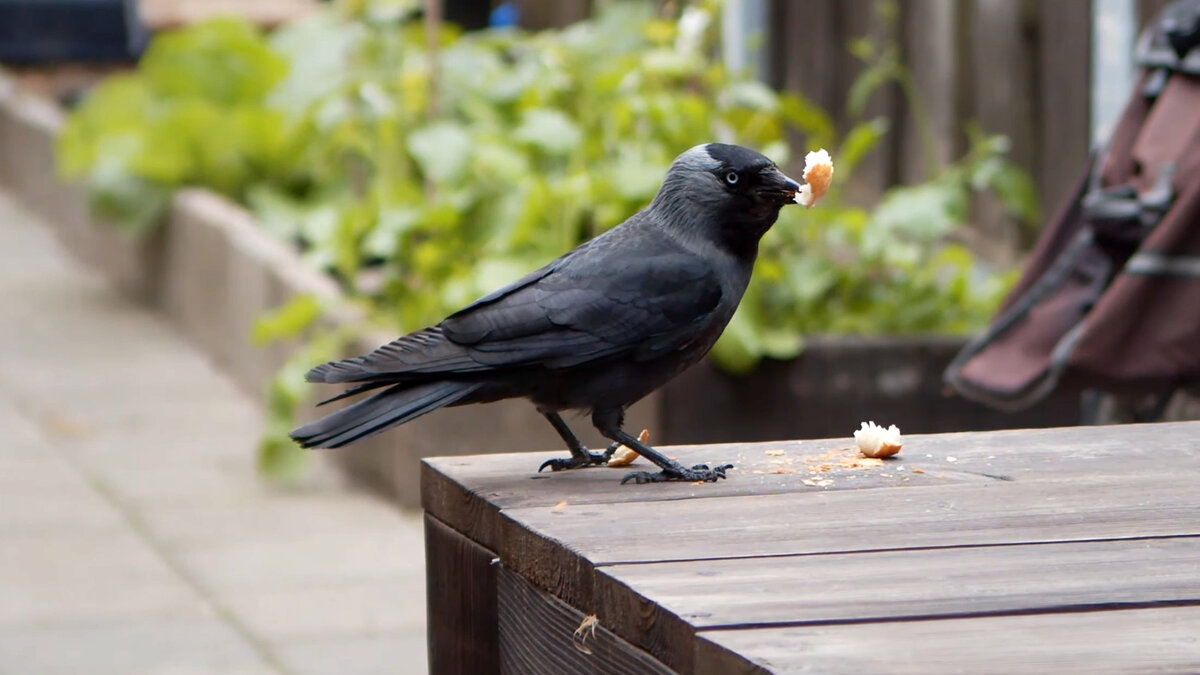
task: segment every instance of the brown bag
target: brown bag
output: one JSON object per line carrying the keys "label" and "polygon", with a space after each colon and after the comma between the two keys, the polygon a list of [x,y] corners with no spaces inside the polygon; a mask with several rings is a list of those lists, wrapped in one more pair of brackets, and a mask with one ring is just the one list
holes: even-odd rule
{"label": "brown bag", "polygon": [[946,369],[945,380],[963,396],[1005,410],[1031,406],[1056,388],[1085,388],[1116,393],[1165,392],[1200,382],[1200,0],[1185,0],[1171,6],[1139,42],[1140,81],[1120,119],[1107,148],[1098,152],[1068,201],[1050,223],[1028,261],[1022,275],[989,329],[969,344]]}

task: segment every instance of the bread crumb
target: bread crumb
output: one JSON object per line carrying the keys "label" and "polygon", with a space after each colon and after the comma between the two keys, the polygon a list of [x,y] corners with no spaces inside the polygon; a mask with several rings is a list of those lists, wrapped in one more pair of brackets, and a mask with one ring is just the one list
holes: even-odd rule
{"label": "bread crumb", "polygon": [[[607,462],[607,466],[612,467],[623,467],[633,463],[640,455],[635,450],[624,445],[620,445],[614,452]],[[649,438],[649,433],[648,429],[643,429],[639,435],[637,440],[641,443],[646,444]]]}
{"label": "bread crumb", "polygon": [[805,167],[802,177],[805,182],[798,191],[795,197],[795,202],[807,208],[811,208],[815,203],[825,195],[831,182],[834,169],[830,155],[825,149],[808,152],[805,158]]}
{"label": "bread crumb", "polygon": [[854,432],[853,436],[857,446],[864,456],[877,459],[892,456],[898,453],[902,446],[900,430],[894,424],[886,428],[876,424],[872,421],[861,422],[861,428]]}

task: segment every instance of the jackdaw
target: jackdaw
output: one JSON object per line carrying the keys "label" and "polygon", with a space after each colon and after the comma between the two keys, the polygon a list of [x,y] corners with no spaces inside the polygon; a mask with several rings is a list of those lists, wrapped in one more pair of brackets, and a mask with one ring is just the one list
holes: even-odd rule
{"label": "jackdaw", "polygon": [[[621,443],[660,467],[660,473],[634,472],[621,482],[717,481],[732,465],[684,467],[622,430],[625,409],[701,359],[711,348],[735,312],[750,279],[761,237],[776,221],[782,206],[793,203],[800,184],[784,175],[768,157],[739,146],[713,143],[692,148],[675,159],[651,204],[615,228],[587,242],[540,269],[454,313],[436,325],[399,338],[369,354],[316,367],[307,374],[309,382],[358,384],[328,401],[383,388],[370,397],[293,431],[291,437],[305,447],[339,447],[415,419],[438,408],[522,397],[529,399],[562,437],[572,456],[543,463],[554,471],[604,464]],[[591,453],[575,436],[559,413],[571,409],[590,410],[594,426],[613,443],[605,453]]]}

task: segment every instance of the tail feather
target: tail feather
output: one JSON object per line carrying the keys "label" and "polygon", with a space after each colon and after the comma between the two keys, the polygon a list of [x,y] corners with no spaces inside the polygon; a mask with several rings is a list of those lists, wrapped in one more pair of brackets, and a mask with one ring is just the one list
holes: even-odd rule
{"label": "tail feather", "polygon": [[489,369],[488,365],[477,361],[466,348],[447,339],[440,326],[434,326],[399,338],[365,355],[320,365],[308,372],[306,378],[309,382],[338,383],[377,381],[381,379],[393,381],[402,376],[423,377],[436,377],[440,374],[473,372]]}
{"label": "tail feather", "polygon": [[304,447],[337,448],[378,433],[460,400],[478,389],[481,384],[446,381],[435,381],[414,386],[408,383],[394,385],[370,397],[292,431],[290,437]]}
{"label": "tail feather", "polygon": [[359,394],[368,391],[398,383],[394,381],[370,381],[365,383],[354,386],[329,398],[319,401],[316,406],[321,406]]}

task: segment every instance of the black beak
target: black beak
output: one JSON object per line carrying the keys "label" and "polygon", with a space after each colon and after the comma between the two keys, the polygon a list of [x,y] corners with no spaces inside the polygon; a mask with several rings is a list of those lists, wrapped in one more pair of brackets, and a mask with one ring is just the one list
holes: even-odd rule
{"label": "black beak", "polygon": [[785,203],[794,203],[795,197],[801,186],[798,182],[788,177],[776,168],[772,167],[763,171],[761,178],[761,186],[760,190],[764,195],[777,198]]}

